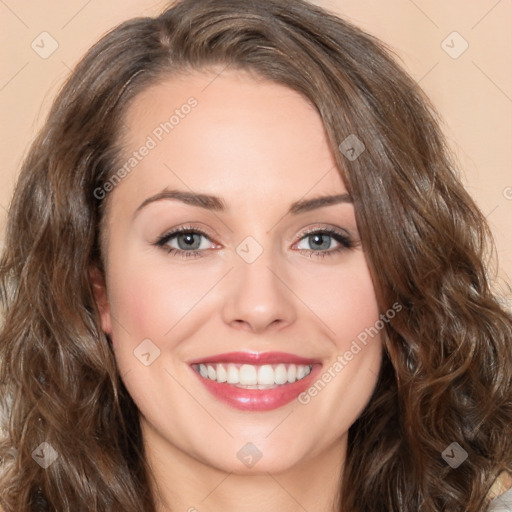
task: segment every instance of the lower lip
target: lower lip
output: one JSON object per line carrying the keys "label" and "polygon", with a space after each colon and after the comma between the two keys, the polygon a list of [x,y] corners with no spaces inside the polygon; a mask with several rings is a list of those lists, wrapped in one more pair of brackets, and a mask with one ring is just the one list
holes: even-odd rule
{"label": "lower lip", "polygon": [[209,392],[217,398],[227,404],[240,410],[253,411],[266,411],[275,409],[283,406],[289,403],[295,399],[310,386],[321,369],[321,364],[314,364],[310,373],[302,379],[296,382],[277,386],[277,387],[265,390],[251,389],[240,388],[226,383],[221,383],[208,379],[203,378],[198,372],[193,369],[192,370],[197,376]]}

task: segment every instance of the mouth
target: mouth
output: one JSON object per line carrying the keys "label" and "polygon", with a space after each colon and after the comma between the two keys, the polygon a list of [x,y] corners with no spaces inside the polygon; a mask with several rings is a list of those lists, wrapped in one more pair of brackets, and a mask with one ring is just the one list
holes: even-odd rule
{"label": "mouth", "polygon": [[213,396],[227,404],[238,409],[253,411],[263,411],[275,409],[284,406],[290,402],[311,385],[317,373],[321,370],[322,364],[316,360],[306,359],[295,355],[275,352],[271,353],[260,353],[239,352],[235,353],[223,354],[206,359],[189,363],[192,369],[200,381]]}
{"label": "mouth", "polygon": [[202,378],[221,383],[226,383],[239,388],[250,389],[272,389],[276,387],[294,383],[303,379],[312,371],[314,365],[305,365],[287,364],[281,363],[272,365],[268,364],[258,366],[250,364],[219,363],[217,364],[205,364],[193,365],[192,368],[199,373]]}

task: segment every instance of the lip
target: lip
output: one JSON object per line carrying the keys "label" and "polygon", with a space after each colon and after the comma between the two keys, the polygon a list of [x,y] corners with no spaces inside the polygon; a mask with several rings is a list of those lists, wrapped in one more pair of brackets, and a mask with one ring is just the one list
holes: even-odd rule
{"label": "lip", "polygon": [[285,363],[286,364],[294,364],[311,365],[320,364],[320,360],[316,359],[310,359],[301,357],[294,354],[282,352],[265,352],[261,353],[255,352],[239,352],[241,351],[218,354],[204,358],[196,359],[188,362],[189,365],[198,364],[219,363],[248,364],[256,365]]}
{"label": "lip", "polygon": [[[270,411],[284,406],[294,400],[303,392],[310,387],[316,379],[322,368],[322,364],[317,360],[303,358],[292,354],[274,352],[270,353],[263,353],[233,352],[196,360],[189,362],[191,369],[206,389],[216,398],[228,405],[237,409],[247,411]],[[191,365],[214,363],[221,363],[221,362],[245,364],[271,364],[280,363],[312,365],[311,372],[301,380],[264,390],[240,388],[230,384],[217,382],[212,380],[203,378],[197,371],[193,369]]]}

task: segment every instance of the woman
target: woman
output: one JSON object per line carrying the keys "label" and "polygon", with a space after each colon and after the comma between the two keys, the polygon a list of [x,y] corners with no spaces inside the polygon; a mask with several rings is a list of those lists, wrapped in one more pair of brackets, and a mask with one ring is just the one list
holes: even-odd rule
{"label": "woman", "polygon": [[156,18],[132,19],[113,30],[88,52],[63,88],[24,163],[11,206],[1,270],[5,320],[0,337],[1,377],[9,420],[1,453],[5,463],[0,487],[5,511],[313,510],[318,511],[483,511],[506,499],[512,472],[512,319],[491,291],[484,265],[489,234],[485,220],[456,177],[432,108],[413,80],[402,71],[378,41],[344,21],[302,1],[183,0]]}

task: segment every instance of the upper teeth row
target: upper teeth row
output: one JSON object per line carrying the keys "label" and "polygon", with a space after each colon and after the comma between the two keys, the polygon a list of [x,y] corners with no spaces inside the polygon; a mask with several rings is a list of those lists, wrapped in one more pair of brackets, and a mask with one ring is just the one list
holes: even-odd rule
{"label": "upper teeth row", "polygon": [[267,385],[292,383],[303,378],[309,374],[312,368],[312,365],[279,364],[275,365],[265,365],[257,366],[246,364],[240,365],[222,364],[199,364],[198,369],[202,377],[211,379],[221,383],[248,385]]}

